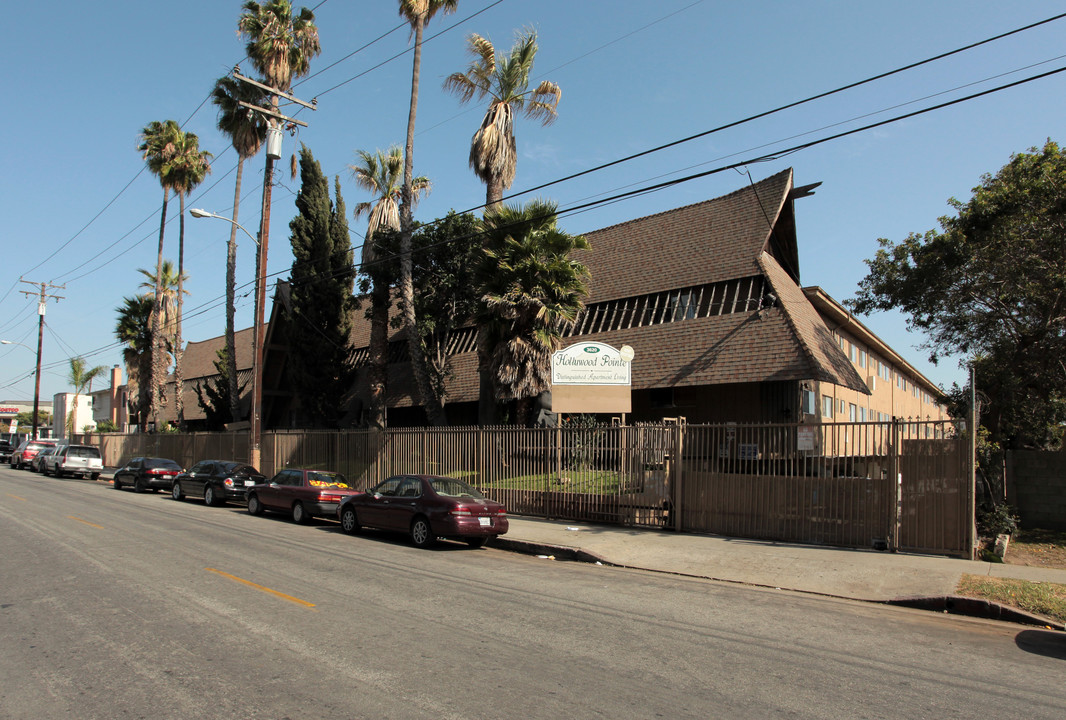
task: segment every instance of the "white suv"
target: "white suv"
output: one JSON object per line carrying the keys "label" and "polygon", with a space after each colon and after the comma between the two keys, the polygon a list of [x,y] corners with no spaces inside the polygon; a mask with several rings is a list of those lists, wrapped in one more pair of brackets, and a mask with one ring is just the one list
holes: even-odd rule
{"label": "white suv", "polygon": [[68,474],[73,476],[80,475],[96,481],[102,471],[102,461],[99,449],[93,446],[81,445],[69,445],[57,449],[55,453],[47,457],[46,464],[42,469],[43,474],[51,474],[58,478]]}

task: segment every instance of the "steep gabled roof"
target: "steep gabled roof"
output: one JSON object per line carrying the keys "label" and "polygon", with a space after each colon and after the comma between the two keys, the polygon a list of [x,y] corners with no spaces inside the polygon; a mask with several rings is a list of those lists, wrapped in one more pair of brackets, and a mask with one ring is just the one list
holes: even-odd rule
{"label": "steep gabled roof", "polygon": [[787,197],[792,184],[792,169],[787,169],[761,181],[718,198],[648,216],[587,233],[591,250],[575,253],[574,258],[587,266],[591,271],[590,303],[757,274],[757,258],[766,248],[771,238],[771,229],[784,208],[792,206]]}

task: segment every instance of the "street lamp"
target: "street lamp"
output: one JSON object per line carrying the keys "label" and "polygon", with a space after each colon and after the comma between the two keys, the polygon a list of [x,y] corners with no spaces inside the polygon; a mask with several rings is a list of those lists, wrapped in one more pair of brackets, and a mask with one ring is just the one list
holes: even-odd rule
{"label": "street lamp", "polygon": [[[35,389],[33,410],[32,429],[30,439],[33,440],[37,439],[39,403],[40,379],[42,333],[39,330],[39,340],[36,355]],[[19,345],[31,351],[32,353],[33,349],[19,342],[4,340],[0,340],[0,344],[11,345]],[[43,311],[41,311],[41,318],[43,324]]]}
{"label": "street lamp", "polygon": [[193,208],[188,211],[195,218],[216,218],[230,223],[244,232],[257,246],[257,264],[258,270],[255,280],[255,313],[253,333],[253,385],[249,416],[249,462],[254,468],[261,469],[261,447],[262,367],[263,363],[265,284],[266,261],[261,243],[249,231],[236,221],[230,218],[198,208]]}

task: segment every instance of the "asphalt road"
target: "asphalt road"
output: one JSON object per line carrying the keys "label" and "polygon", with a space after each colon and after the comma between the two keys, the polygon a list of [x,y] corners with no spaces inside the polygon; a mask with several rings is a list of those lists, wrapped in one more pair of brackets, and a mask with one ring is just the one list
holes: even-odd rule
{"label": "asphalt road", "polygon": [[251,517],[240,507],[207,508],[199,501],[176,502],[164,495],[117,492],[99,483],[49,478],[0,468],[0,718],[768,718],[1056,718],[1066,716],[1066,635],[1012,625],[590,565],[564,563],[452,543],[421,552],[401,538],[374,534],[349,538],[330,520],[299,527],[280,517]]}

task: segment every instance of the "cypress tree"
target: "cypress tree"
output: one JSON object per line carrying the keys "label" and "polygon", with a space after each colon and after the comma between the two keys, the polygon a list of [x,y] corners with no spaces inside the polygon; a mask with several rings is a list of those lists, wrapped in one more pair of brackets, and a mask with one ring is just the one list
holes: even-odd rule
{"label": "cypress tree", "polygon": [[310,150],[302,145],[300,156],[301,189],[296,200],[298,215],[290,222],[291,242],[294,258],[291,274],[291,320],[289,324],[289,360],[287,364],[289,378],[302,410],[302,425],[314,427],[337,427],[343,418],[355,375],[350,344],[351,314],[354,307],[353,289],[355,276],[354,258],[339,181],[335,180],[336,205],[331,202],[327,180]]}

